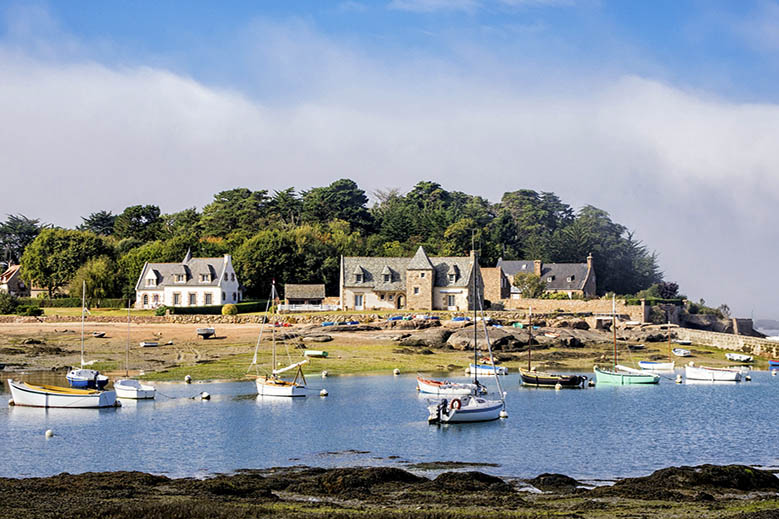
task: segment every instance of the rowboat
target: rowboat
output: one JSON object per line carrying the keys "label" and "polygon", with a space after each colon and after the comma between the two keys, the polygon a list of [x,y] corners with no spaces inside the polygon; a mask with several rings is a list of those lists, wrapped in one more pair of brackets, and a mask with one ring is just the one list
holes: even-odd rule
{"label": "rowboat", "polygon": [[196,334],[202,338],[207,339],[215,335],[215,329],[211,327],[207,327],[205,328],[197,328],[196,330]]}
{"label": "rowboat", "polygon": [[768,362],[769,366],[769,370],[779,369],[779,360],[769,360]]}
{"label": "rowboat", "polygon": [[118,398],[141,400],[144,399],[155,399],[156,390],[153,386],[143,384],[137,380],[133,379],[123,379],[115,382],[114,385],[114,390]]}
{"label": "rowboat", "polygon": [[559,384],[562,388],[580,388],[584,386],[588,377],[581,375],[567,375],[542,372],[534,369],[528,370],[520,368],[520,375],[523,385],[542,387],[555,387]]}
{"label": "rowboat", "polygon": [[691,356],[691,352],[688,350],[680,348],[674,348],[671,352],[676,356],[683,357],[687,357]]}
{"label": "rowboat", "polygon": [[159,345],[159,343],[155,341],[141,341],[140,343],[140,347],[158,347]]}
{"label": "rowboat", "polygon": [[306,350],[303,353],[304,357],[309,357],[324,358],[328,357],[328,352],[323,350]]}
{"label": "rowboat", "polygon": [[741,379],[741,371],[727,368],[718,368],[689,365],[685,367],[685,375],[688,380],[711,381],[716,381],[739,382]]}
{"label": "rowboat", "polygon": [[483,364],[473,364],[473,363],[469,365],[469,374],[486,375],[494,376],[497,375],[508,375],[508,368],[502,366],[498,366]]}
{"label": "rowboat", "polygon": [[749,363],[754,361],[753,356],[748,355],[744,354],[734,353],[726,353],[726,358],[734,362],[738,362]]}
{"label": "rowboat", "polygon": [[10,387],[14,405],[23,406],[51,408],[98,408],[113,407],[117,405],[116,391],[101,391],[90,389],[79,389],[45,385],[36,385],[24,382],[19,382],[9,379],[8,383]]}
{"label": "rowboat", "polygon": [[479,383],[461,383],[448,381],[446,380],[442,381],[431,379],[427,379],[417,376],[417,388],[420,393],[447,396],[475,395],[486,393],[486,389]]}
{"label": "rowboat", "polygon": [[674,371],[675,367],[675,362],[663,362],[643,361],[639,361],[638,364],[641,369],[645,371],[658,372],[670,372]]}
{"label": "rowboat", "polygon": [[681,345],[690,345],[692,344],[690,340],[684,339],[677,339],[673,341],[674,343]]}
{"label": "rowboat", "polygon": [[660,377],[655,374],[626,367],[618,364],[615,369],[610,370],[602,369],[597,366],[593,368],[595,375],[597,384],[616,385],[659,384]]}

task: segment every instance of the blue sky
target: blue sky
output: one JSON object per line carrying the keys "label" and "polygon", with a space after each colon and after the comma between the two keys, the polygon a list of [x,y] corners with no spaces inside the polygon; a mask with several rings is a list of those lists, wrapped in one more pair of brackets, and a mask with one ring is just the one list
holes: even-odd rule
{"label": "blue sky", "polygon": [[19,213],[64,225],[77,225],[81,217],[103,208],[117,212],[134,203],[156,203],[167,213],[208,203],[214,193],[242,185],[254,189],[306,188],[349,176],[369,192],[390,188],[407,190],[422,178],[497,201],[503,192],[523,188],[553,191],[576,208],[588,203],[604,208],[658,253],[667,278],[679,282],[685,292],[713,304],[728,303],[741,315],[779,315],[779,303],[758,272],[771,272],[779,241],[774,216],[779,194],[779,0],[731,1],[465,0],[253,1],[0,2],[0,166],[8,191],[30,194],[5,200],[0,213]]}

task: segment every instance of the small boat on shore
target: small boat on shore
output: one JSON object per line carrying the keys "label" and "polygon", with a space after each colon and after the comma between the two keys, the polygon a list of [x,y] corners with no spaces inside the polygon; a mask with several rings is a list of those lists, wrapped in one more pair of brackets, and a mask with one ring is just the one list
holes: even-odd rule
{"label": "small boat on shore", "polygon": [[690,345],[692,344],[690,340],[682,339],[677,339],[673,341],[673,342],[680,345]]}
{"label": "small boat on shore", "polygon": [[741,371],[727,368],[717,368],[702,366],[695,366],[691,364],[685,367],[685,377],[690,380],[718,382],[739,382],[741,379]]}
{"label": "small boat on shore", "polygon": [[689,350],[681,348],[674,348],[672,351],[673,355],[680,357],[689,357],[691,356],[691,352]]}
{"label": "small boat on shore", "polygon": [[145,348],[150,347],[157,347],[159,346],[159,342],[153,341],[141,341],[139,346]]}
{"label": "small boat on shore", "polygon": [[117,405],[116,391],[100,391],[92,389],[80,389],[46,385],[37,385],[24,382],[19,382],[9,379],[8,383],[11,390],[13,404],[20,406],[51,408],[98,408],[113,407]]}
{"label": "small boat on shore", "polygon": [[735,362],[750,363],[754,361],[753,356],[748,355],[744,354],[734,353],[726,353],[725,357],[729,360]]}
{"label": "small boat on shore", "polygon": [[306,357],[323,358],[327,358],[328,356],[328,352],[323,350],[305,350],[302,354]]}
{"label": "small boat on shore", "polygon": [[208,339],[214,336],[215,334],[215,329],[211,327],[208,327],[204,328],[197,328],[196,330],[196,334],[203,339]]}
{"label": "small boat on shore", "polygon": [[93,337],[98,338],[104,338],[106,332],[102,331],[95,331],[93,332],[92,333]]}
{"label": "small boat on shore", "polygon": [[451,382],[446,380],[442,381],[431,379],[426,379],[417,375],[417,388],[420,393],[430,394],[444,396],[452,396],[477,395],[486,394],[486,388],[478,382],[472,383],[465,383]]}
{"label": "small boat on shore", "polygon": [[768,361],[769,369],[770,370],[772,370],[779,369],[779,360],[774,360],[772,359]]}

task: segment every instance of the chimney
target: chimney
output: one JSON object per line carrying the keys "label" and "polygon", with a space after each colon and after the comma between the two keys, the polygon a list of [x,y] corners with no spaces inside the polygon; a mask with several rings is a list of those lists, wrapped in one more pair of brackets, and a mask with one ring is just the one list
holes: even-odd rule
{"label": "chimney", "polygon": [[587,262],[588,270],[592,270],[593,266],[593,258],[591,253],[589,253],[587,257]]}
{"label": "chimney", "polygon": [[542,275],[542,261],[540,260],[534,260],[534,273],[539,277],[543,276]]}

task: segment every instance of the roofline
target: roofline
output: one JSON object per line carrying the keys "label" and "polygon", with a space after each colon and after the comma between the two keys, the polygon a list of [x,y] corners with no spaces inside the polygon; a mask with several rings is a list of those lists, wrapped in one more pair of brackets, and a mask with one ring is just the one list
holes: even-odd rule
{"label": "roofline", "polygon": [[147,262],[146,260],[142,269],[135,286],[135,290],[136,292],[141,289],[140,285],[149,264],[148,260]]}

